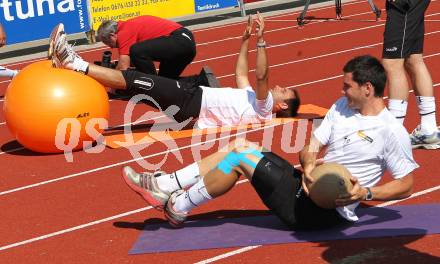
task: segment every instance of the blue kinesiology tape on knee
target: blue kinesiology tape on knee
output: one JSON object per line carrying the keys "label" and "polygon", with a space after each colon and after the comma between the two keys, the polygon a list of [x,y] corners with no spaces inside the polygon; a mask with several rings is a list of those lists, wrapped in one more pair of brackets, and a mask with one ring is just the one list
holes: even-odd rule
{"label": "blue kinesiology tape on knee", "polygon": [[246,157],[246,154],[251,154],[259,158],[263,157],[262,153],[252,148],[249,148],[244,151],[239,153],[231,152],[227,155],[225,157],[217,166],[223,173],[227,174],[231,173],[232,169],[240,164],[240,160],[241,161],[254,168],[255,169],[257,164],[250,160]]}
{"label": "blue kinesiology tape on knee", "polygon": [[217,168],[223,172],[223,173],[227,174],[231,173],[232,169],[240,164],[239,156],[238,154],[234,152],[230,152],[230,153],[226,155],[224,159],[218,164]]}

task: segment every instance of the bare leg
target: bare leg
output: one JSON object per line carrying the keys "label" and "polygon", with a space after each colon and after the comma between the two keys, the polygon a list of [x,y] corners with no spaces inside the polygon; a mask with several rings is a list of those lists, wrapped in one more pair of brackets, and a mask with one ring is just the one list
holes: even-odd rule
{"label": "bare leg", "polygon": [[126,83],[121,71],[108,68],[100,66],[93,64],[89,64],[88,72],[87,75],[91,77],[107,87],[110,87],[116,89],[126,89]]}
{"label": "bare leg", "polygon": [[[250,147],[246,145],[249,142],[245,142],[244,146],[235,147],[235,141],[226,147],[233,150],[229,152],[218,152],[202,160],[199,164],[202,178],[187,190],[179,190],[171,194],[165,209],[165,216],[173,226],[180,226],[185,220],[187,216],[192,209],[205,203],[212,199],[222,195],[230,190],[235,184],[240,175],[243,175],[251,181],[255,168],[252,163],[256,165],[261,160],[261,155],[256,153],[245,153]],[[243,156],[234,156],[234,153],[240,153],[239,155],[245,155],[245,159]]]}
{"label": "bare leg", "polygon": [[[240,162],[240,164],[232,169],[230,173],[227,173],[218,168],[218,164],[222,161],[229,152],[218,152],[214,154],[216,156],[210,156],[200,162],[199,165],[201,169],[201,174],[206,187],[207,192],[214,198],[219,196],[229,191],[235,184],[240,175],[244,175],[247,179],[251,180],[253,174],[255,169],[247,164]],[[232,148],[231,152],[241,153],[246,150],[252,147],[250,143],[246,141],[242,146],[235,147],[235,140],[227,147]],[[246,157],[255,164],[256,164],[262,159],[252,154],[247,154]],[[206,169],[211,168],[209,171]]]}
{"label": "bare leg", "polygon": [[121,71],[108,68],[89,63],[79,56],[70,44],[68,44],[64,30],[59,30],[64,28],[63,24],[59,24],[52,33],[50,43],[49,56],[51,56],[52,62],[55,67],[73,70],[86,74],[99,82],[105,86],[117,89],[126,89],[126,83]]}
{"label": "bare leg", "polygon": [[424,62],[422,54],[413,54],[405,60],[405,67],[410,75],[412,80],[413,88],[417,96],[425,96],[430,97],[434,96],[432,79],[430,74]]}
{"label": "bare leg", "polygon": [[235,149],[241,147],[252,147],[255,149],[261,149],[261,147],[251,142],[244,140],[235,140],[229,143],[229,144],[218,151],[206,157],[199,161],[198,162],[199,167],[201,176],[207,175],[210,171],[216,168],[220,161],[224,159],[225,156]]}
{"label": "bare leg", "polygon": [[385,69],[387,73],[388,83],[389,99],[397,99],[407,101],[408,97],[409,90],[408,81],[406,75],[406,71],[404,65],[404,59],[383,59],[382,62]]}
{"label": "bare leg", "polygon": [[[436,105],[434,95],[433,85],[431,76],[423,60],[422,54],[412,54],[405,62],[405,66],[411,77],[415,94],[417,99],[417,105],[419,109],[420,119],[420,132],[424,135],[430,135],[431,140],[422,140],[426,143],[430,143],[428,148],[432,147],[436,148],[440,147],[440,135],[438,132],[436,118]],[[415,139],[417,132],[413,132],[413,136]]]}

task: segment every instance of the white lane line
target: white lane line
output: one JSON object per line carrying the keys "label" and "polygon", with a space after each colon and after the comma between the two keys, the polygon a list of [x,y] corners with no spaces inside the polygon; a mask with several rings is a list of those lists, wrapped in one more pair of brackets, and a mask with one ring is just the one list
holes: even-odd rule
{"label": "white lane line", "polygon": [[[196,264],[205,264],[214,262],[220,260],[249,251],[263,246],[264,245],[254,245],[256,246],[251,246],[245,247],[229,252],[220,255],[207,259],[194,263]],[[405,199],[400,200],[396,200],[385,202],[374,206],[379,207],[384,207],[404,201],[413,198],[432,192],[439,190],[440,190],[440,185],[437,186],[423,190],[413,194],[409,197]]]}
{"label": "white lane line", "polygon": [[341,78],[344,76],[341,74],[339,75],[337,75],[321,79],[320,79],[313,81],[303,83],[295,85],[287,86],[285,87],[288,88],[295,88],[303,86],[305,86],[317,83],[331,80],[339,78]]}
{"label": "white lane line", "polygon": [[23,150],[26,148],[22,147],[17,147],[19,148],[10,149],[3,152],[0,152],[0,155],[11,153]]}
{"label": "white lane line", "polygon": [[[119,218],[127,216],[152,209],[151,206],[141,208],[119,214],[102,219],[83,224],[44,235],[36,237],[26,240],[6,245],[0,247],[0,251],[3,251],[12,248],[28,244],[64,234],[86,228],[95,225],[110,221]],[[198,263],[208,263],[212,262],[235,255],[247,251],[260,247],[262,245],[255,245],[257,246],[246,247],[208,259]],[[440,185],[434,187],[417,192],[413,194],[409,197],[405,199],[392,201],[387,202],[376,205],[378,207],[383,207],[416,197],[439,190],[440,190]],[[239,184],[247,183],[249,180],[242,180],[237,182],[237,186]],[[295,167],[301,166],[298,163]]]}
{"label": "white lane line", "polygon": [[227,253],[222,254],[212,258],[197,262],[194,264],[205,264],[210,263],[227,258],[231,256],[239,254],[252,250],[256,248],[261,247],[261,245],[257,245],[255,246],[250,246],[241,248]]}
{"label": "white lane line", "polygon": [[71,232],[102,223],[113,220],[118,218],[123,217],[141,212],[148,210],[153,208],[150,206],[142,208],[141,208],[123,213],[102,219],[91,222],[81,225],[62,230],[52,233],[38,237],[15,243],[0,247],[0,251],[3,251],[12,248],[27,244],[41,240],[42,240],[63,234]]}

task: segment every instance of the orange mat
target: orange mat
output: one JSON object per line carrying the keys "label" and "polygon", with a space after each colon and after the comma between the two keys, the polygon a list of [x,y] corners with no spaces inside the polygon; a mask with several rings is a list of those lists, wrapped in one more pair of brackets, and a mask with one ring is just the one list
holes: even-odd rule
{"label": "orange mat", "polygon": [[186,138],[194,136],[206,135],[228,131],[233,131],[250,128],[256,128],[276,124],[284,124],[295,121],[307,119],[321,118],[327,113],[328,109],[311,104],[300,105],[297,116],[293,118],[275,118],[268,122],[259,124],[251,124],[233,127],[221,127],[202,129],[190,129],[175,131],[171,130],[159,131],[147,131],[130,133],[126,134],[123,132],[116,134],[105,136],[105,143],[108,147],[116,149],[116,148],[127,147],[135,145],[145,144],[159,141],[174,140],[172,139]]}

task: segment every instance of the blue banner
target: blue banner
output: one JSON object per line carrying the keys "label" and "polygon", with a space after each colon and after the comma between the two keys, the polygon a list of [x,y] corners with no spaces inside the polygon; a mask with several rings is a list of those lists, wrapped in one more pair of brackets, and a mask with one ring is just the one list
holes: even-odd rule
{"label": "blue banner", "polygon": [[195,12],[202,12],[207,11],[224,8],[229,7],[233,7],[238,6],[238,4],[237,0],[195,0]]}
{"label": "blue banner", "polygon": [[65,31],[69,34],[90,31],[90,26],[88,12],[87,0],[23,0],[19,1],[13,0],[0,0],[0,20],[6,32],[7,38],[7,44],[11,44],[48,38],[52,29],[56,24],[61,23],[65,24]]}

